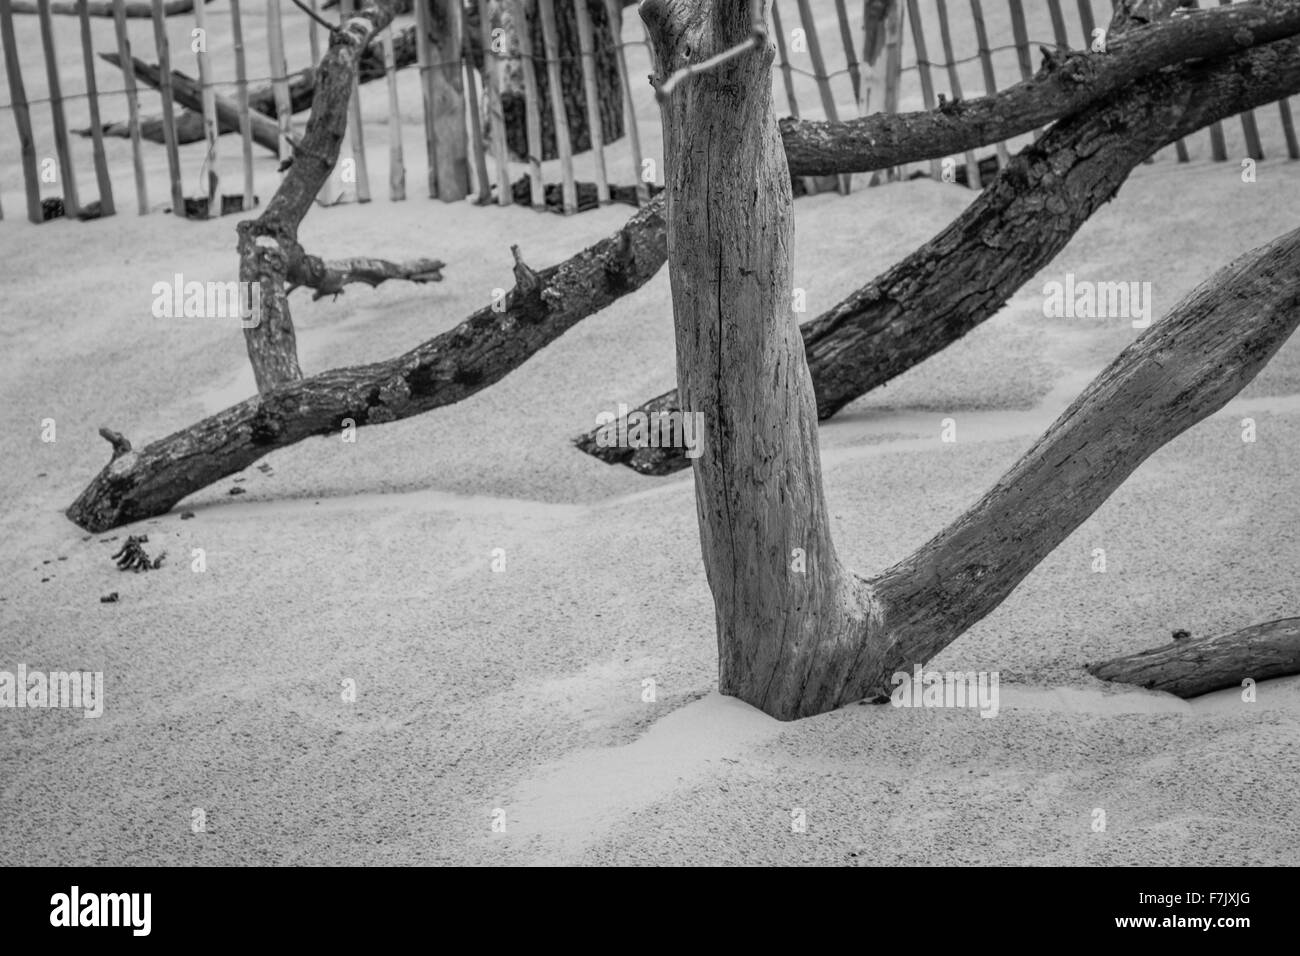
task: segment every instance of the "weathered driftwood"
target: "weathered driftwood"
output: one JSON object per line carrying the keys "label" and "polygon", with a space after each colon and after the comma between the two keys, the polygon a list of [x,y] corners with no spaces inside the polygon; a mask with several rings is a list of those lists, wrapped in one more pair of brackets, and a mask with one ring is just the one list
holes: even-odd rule
{"label": "weathered driftwood", "polygon": [[665,244],[662,202],[639,210],[617,233],[558,265],[536,272],[524,265],[516,250],[515,285],[503,301],[503,312],[487,306],[453,329],[396,358],[363,366],[338,369],[281,385],[149,445],[114,457],[67,510],[67,517],[88,530],[101,531],[167,511],[182,498],[244,468],[271,451],[312,436],[338,432],[349,419],[359,427],[393,421],[459,401],[496,382],[579,321],[645,284],[662,266]]}
{"label": "weathered driftwood", "polygon": [[[715,605],[720,691],[786,720],[810,716],[862,699],[889,698],[893,675],[923,664],[999,605],[1030,572],[1100,506],[1151,453],[1229,401],[1255,376],[1300,323],[1300,229],[1246,255],[1216,273],[1120,354],[978,503],[915,552],[871,580],[860,578],[841,563],[832,539],[820,471],[816,406],[798,328],[790,308],[793,217],[789,173],[772,109],[771,48],[722,59],[754,34],[749,4],[734,0],[643,0],[640,11],[651,36],[659,84],[683,61],[723,62],[662,104],[669,246],[678,376],[684,407],[703,416],[705,433],[692,467],[703,558]],[[708,130],[709,150],[698,148],[700,130]],[[964,271],[966,263],[945,261],[945,267]]]}
{"label": "weathered driftwood", "polygon": [[341,295],[346,284],[361,283],[374,287],[389,280],[402,280],[419,284],[442,281],[441,270],[446,266],[441,260],[417,259],[398,263],[371,257],[357,257],[327,261],[305,254],[287,274],[289,292],[301,285],[313,288],[313,301],[328,295]]}
{"label": "weathered driftwood", "polygon": [[1131,684],[1188,698],[1231,687],[1241,687],[1247,678],[1256,682],[1300,673],[1300,618],[1285,618],[1256,625],[1233,632],[1192,640],[1176,640],[1165,646],[1091,665],[1087,671],[1102,680]]}
{"label": "weathered driftwood", "polygon": [[[1057,123],[1042,139],[1021,151],[1007,168],[957,219],[917,251],[801,328],[821,420],[829,418],[851,401],[886,382],[956,341],[1002,308],[1019,287],[1051,260],[1098,207],[1111,200],[1132,170],[1154,151],[1216,120],[1300,91],[1300,41],[1290,38],[1225,58],[1175,67],[1135,83],[1107,103]],[[620,463],[648,476],[669,474],[691,465],[680,447],[601,447],[595,428],[574,441],[581,450],[609,463]],[[643,404],[639,411],[674,411],[680,408],[676,392],[667,392]]]}

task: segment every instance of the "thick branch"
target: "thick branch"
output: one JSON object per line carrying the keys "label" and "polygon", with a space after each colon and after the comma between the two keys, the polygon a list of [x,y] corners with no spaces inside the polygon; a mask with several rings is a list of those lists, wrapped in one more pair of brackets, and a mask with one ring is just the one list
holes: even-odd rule
{"label": "thick branch", "polygon": [[296,350],[296,337],[287,298],[286,285],[289,273],[306,257],[297,241],[297,230],[317,194],[334,169],[347,125],[347,108],[356,80],[358,63],[371,38],[391,22],[395,0],[366,0],[364,6],[330,35],[330,46],[319,66],[312,111],[303,139],[295,148],[293,163],[259,219],[241,222],[237,227],[241,282],[260,282],[261,321],[244,326],[245,339],[259,394],[302,377]]}
{"label": "thick branch", "polygon": [[1252,626],[1234,632],[1193,640],[1176,640],[1165,646],[1089,666],[1089,672],[1100,679],[1131,684],[1188,698],[1231,687],[1241,687],[1245,679],[1259,681],[1300,673],[1300,618],[1287,618]]}
{"label": "thick branch", "polygon": [[646,283],[661,267],[666,243],[662,201],[640,209],[620,231],[564,262],[533,274],[524,287],[518,286],[504,299],[504,312],[486,306],[455,328],[398,357],[374,364],[334,370],[283,385],[110,462],[71,505],[66,516],[87,530],[100,531],[166,512],[181,499],[245,467],[271,451],[312,436],[338,432],[348,418],[359,427],[393,421],[459,401],[496,382],[579,321]]}
{"label": "thick branch", "polygon": [[[1216,120],[1300,91],[1300,40],[1281,41],[1221,60],[1179,66],[1136,83],[1120,98],[1057,124],[1042,140],[1024,149],[998,178],[958,218],[916,252],[801,328],[822,420],[952,343],[1000,310],[1020,286],[1050,262],[1094,212],[1113,197],[1134,167],[1156,150]],[[577,438],[578,448],[609,463],[622,463],[644,474],[670,474],[690,465],[681,448],[600,447],[599,429]],[[680,408],[676,392],[668,392],[641,406],[642,411],[671,411]]]}
{"label": "thick branch", "polygon": [[[125,18],[149,19],[153,17],[153,6],[151,0],[131,0],[124,4]],[[179,14],[192,12],[194,7],[193,0],[166,0],[162,5],[163,17],[169,17]],[[88,0],[87,9],[90,17],[114,17],[114,3],[110,0]],[[51,13],[58,15],[79,16],[79,3],[56,0],[51,5]],[[13,12],[21,14],[37,14],[39,9],[35,0],[12,0]],[[213,0],[204,0],[205,6]]]}
{"label": "thick branch", "polygon": [[994,95],[951,103],[941,110],[895,114],[878,114],[843,122],[784,119],[780,123],[791,170],[797,175],[822,175],[873,170],[953,154],[1023,134],[1110,98],[1139,79],[1164,68],[1195,59],[1215,57],[1300,34],[1300,5],[1254,2],[1195,11],[1158,25],[1132,29],[1109,40],[1106,54],[1075,51],[1047,61],[1035,76]]}
{"label": "thick branch", "polygon": [[[926,545],[870,582],[884,609],[885,654],[879,664],[891,673],[924,662],[995,608],[1038,563],[1083,523],[1150,454],[1223,406],[1253,379],[1300,323],[1300,232],[1299,228],[1220,269],[1119,355],[1035,444],[979,502]],[[887,674],[877,673],[862,679],[878,691]]]}

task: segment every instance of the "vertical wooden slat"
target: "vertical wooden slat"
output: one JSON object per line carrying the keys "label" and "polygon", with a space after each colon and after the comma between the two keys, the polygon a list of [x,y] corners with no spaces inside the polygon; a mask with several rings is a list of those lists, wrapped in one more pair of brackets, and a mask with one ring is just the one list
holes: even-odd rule
{"label": "vertical wooden slat", "polygon": [[[992,97],[997,91],[997,87],[988,36],[982,8],[982,0],[970,0],[971,10],[975,28],[979,55],[986,94]],[[1011,159],[1005,141],[1000,141],[996,145],[1000,168],[1005,168]]]}
{"label": "vertical wooden slat", "polygon": [[492,30],[488,0],[478,0],[478,5],[484,63],[484,77],[492,150],[495,162],[499,205],[507,206],[513,203],[509,173],[504,114],[501,100],[499,74],[495,64],[488,58],[496,56],[492,42]]}
{"label": "vertical wooden slat", "polygon": [[1093,38],[1093,32],[1096,27],[1095,19],[1091,5],[1091,0],[1078,0],[1078,5],[1081,24],[1084,32],[1084,42],[1083,49],[1090,49]]}
{"label": "vertical wooden slat", "polygon": [[21,164],[23,173],[28,221],[38,224],[44,222],[41,204],[39,176],[28,102],[18,57],[11,0],[0,0],[0,46],[3,50],[10,99],[19,142]]}
{"label": "vertical wooden slat", "polygon": [[54,44],[51,8],[51,0],[38,0],[38,10],[55,138],[55,142],[65,213],[68,218],[75,217],[80,210],[63,105]]}
{"label": "vertical wooden slat", "polygon": [[207,172],[207,218],[217,218],[220,214],[219,175],[217,166],[219,133],[214,91],[211,84],[211,67],[206,49],[207,35],[205,3],[200,0],[194,4],[195,27],[202,32],[203,41],[196,53],[200,87],[203,122],[207,150],[205,161]]}
{"label": "vertical wooden slat", "polygon": [[[816,80],[820,98],[826,119],[833,122],[839,119],[833,92],[831,88],[809,0],[797,0],[801,23],[805,32],[808,50]],[[851,176],[844,173],[838,177],[840,194],[847,194],[850,190]]]}
{"label": "vertical wooden slat", "polygon": [[1016,48],[1017,58],[1022,80],[1030,79],[1033,75],[1033,70],[1027,26],[1023,7],[1022,0],[1009,0],[1010,11],[1014,43]]}
{"label": "vertical wooden slat", "polygon": [[[948,74],[950,89],[954,101],[960,101],[963,97],[951,35],[946,0],[935,0],[939,21],[942,46]],[[982,179],[978,166],[978,160],[973,150],[968,150],[964,153],[967,167],[968,188],[982,189]]]}
{"label": "vertical wooden slat", "polygon": [[[163,10],[163,0],[152,0],[152,22],[160,75],[159,89],[162,106],[163,131],[169,169],[170,189],[174,215],[185,219],[184,197],[175,123],[175,112],[171,83],[170,50]],[[123,70],[130,70],[130,64],[123,63]]]}
{"label": "vertical wooden slat", "polygon": [[391,23],[383,32],[382,43],[388,98],[389,176],[389,187],[390,201],[405,200],[405,176],[402,137],[402,125],[398,95],[393,32],[394,28]]}
{"label": "vertical wooden slat", "polygon": [[464,89],[462,79],[462,44],[463,30],[460,0],[432,0],[430,23],[433,28],[430,37],[432,59],[430,74],[432,96],[433,136],[437,166],[437,196],[444,202],[461,201],[468,195],[470,189]]}
{"label": "vertical wooden slat", "polygon": [[122,71],[128,112],[128,131],[131,143],[138,215],[146,215],[149,210],[139,122],[139,108],[136,81],[133,70],[126,66],[133,63],[125,14],[125,0],[113,0],[114,25],[119,62],[125,66]]}
{"label": "vertical wooden slat", "polygon": [[[1257,160],[1264,160],[1264,154],[1256,120],[1253,110],[1246,110],[1239,114],[1247,147],[1247,153],[1250,158]],[[1219,0],[1219,6],[1230,5],[1234,0]]]}
{"label": "vertical wooden slat", "polygon": [[99,196],[101,217],[116,214],[112,188],[104,146],[98,102],[98,92],[95,74],[95,62],[90,29],[90,21],[87,0],[78,0],[77,9],[80,25],[80,36],[87,87],[87,93],[92,135],[92,146]]}
{"label": "vertical wooden slat", "polygon": [[598,92],[594,52],[594,34],[590,12],[587,6],[588,0],[575,0],[574,7],[578,32],[587,116],[594,162],[598,203],[608,204],[610,195],[605,163],[603,131],[598,101]]}
{"label": "vertical wooden slat", "polygon": [[540,159],[542,152],[540,108],[534,54],[531,41],[530,25],[521,0],[510,0],[517,39],[520,49],[520,63],[524,86],[525,108],[531,202],[534,209],[545,209],[545,198]]}
{"label": "vertical wooden slat", "polygon": [[272,90],[277,114],[280,135],[279,148],[279,157],[282,162],[291,158],[292,109],[287,80],[287,62],[285,56],[283,30],[279,0],[267,0],[267,38]]}
{"label": "vertical wooden slat", "polygon": [[436,132],[434,114],[433,59],[430,32],[430,5],[433,0],[414,0],[417,42],[417,65],[420,78],[428,171],[427,176],[428,197],[436,198],[438,194],[438,174]]}
{"label": "vertical wooden slat", "polygon": [[644,164],[634,99],[632,92],[621,31],[622,11],[620,0],[605,0],[606,10],[610,28],[611,39],[614,44],[617,69],[622,89],[625,118],[634,165],[634,179],[638,204],[644,204],[649,198],[648,186],[643,180]]}
{"label": "vertical wooden slat", "polygon": [[538,11],[540,18],[545,49],[549,91],[555,130],[555,135],[562,173],[562,196],[563,212],[568,215],[577,211],[577,194],[573,168],[572,151],[563,94],[558,42],[558,30],[555,20],[554,0],[538,0]]}
{"label": "vertical wooden slat", "polygon": [[[467,56],[463,61],[463,82],[466,95],[466,111],[468,115],[470,127],[470,149],[472,156],[477,195],[476,202],[481,205],[491,202],[491,192],[486,163],[486,153],[480,113],[476,73],[470,60]],[[462,18],[463,36],[463,49],[470,45],[468,18]]]}
{"label": "vertical wooden slat", "polygon": [[[898,113],[901,83],[903,23],[901,6],[896,2],[891,5],[887,16],[885,28],[885,74],[884,109],[886,113],[894,114]],[[901,178],[906,166],[901,166],[890,169],[888,175],[891,180]]]}
{"label": "vertical wooden slat", "polygon": [[1059,0],[1047,0],[1056,46],[1063,51],[1070,48],[1064,15]]}
{"label": "vertical wooden slat", "polygon": [[[927,49],[917,0],[907,0],[910,27],[912,32],[917,64],[922,87],[923,102],[927,110],[934,110],[936,102]],[[941,181],[942,174],[940,161],[935,159],[931,161],[931,176],[936,182]]]}
{"label": "vertical wooden slat", "polygon": [[231,17],[237,89],[237,99],[240,118],[241,154],[243,173],[242,211],[249,211],[254,208],[255,200],[253,171],[251,122],[245,53],[243,39],[240,0],[230,0]]}
{"label": "vertical wooden slat", "polygon": [[[778,59],[791,117],[798,119],[800,114],[793,83],[793,72],[785,42],[785,32],[782,25],[777,0],[773,0],[771,11],[773,26],[773,33],[777,48]],[[801,177],[806,193],[812,195],[818,192],[816,177]]]}
{"label": "vertical wooden slat", "polygon": [[835,0],[837,17],[842,42],[845,52],[847,67],[850,77],[855,101],[858,105],[859,114],[862,110],[862,80],[855,48],[853,36],[848,13],[846,0]]}
{"label": "vertical wooden slat", "polygon": [[[319,37],[319,25],[313,16],[309,21],[309,46],[312,68],[319,65],[321,55]],[[310,0],[309,7],[313,13],[319,13],[318,6],[318,0]]]}
{"label": "vertical wooden slat", "polygon": [[1300,144],[1297,140],[1297,135],[1288,99],[1283,99],[1278,101],[1283,129],[1288,151],[1288,157],[1293,160],[1300,159]]}
{"label": "vertical wooden slat", "polygon": [[[356,181],[356,196],[358,203],[367,203],[371,201],[371,195],[367,163],[365,153],[363,121],[359,98],[359,81],[354,77],[349,103],[347,131],[354,162]],[[340,12],[345,21],[355,10],[355,0],[340,0]]]}

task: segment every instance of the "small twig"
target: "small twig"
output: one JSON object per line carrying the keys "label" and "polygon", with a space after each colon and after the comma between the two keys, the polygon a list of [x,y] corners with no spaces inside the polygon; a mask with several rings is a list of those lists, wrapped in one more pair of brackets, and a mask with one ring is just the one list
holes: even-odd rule
{"label": "small twig", "polygon": [[111,461],[128,453],[133,449],[130,443],[121,433],[112,430],[106,427],[100,427],[97,433],[112,445],[113,451]]}
{"label": "small twig", "polygon": [[299,0],[292,0],[293,3],[301,10],[318,23],[333,33],[340,32],[338,25],[330,23],[309,7]]}

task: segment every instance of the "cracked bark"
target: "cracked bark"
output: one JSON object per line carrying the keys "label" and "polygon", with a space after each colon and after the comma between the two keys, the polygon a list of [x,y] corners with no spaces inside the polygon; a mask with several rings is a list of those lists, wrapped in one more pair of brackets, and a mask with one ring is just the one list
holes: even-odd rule
{"label": "cracked bark", "polygon": [[[688,79],[663,103],[669,255],[679,382],[684,409],[704,414],[706,432],[694,473],[702,552],[716,611],[720,689],[784,720],[817,714],[857,699],[888,697],[892,674],[922,664],[996,607],[1033,568],[1078,526],[1156,449],[1219,408],[1251,380],[1300,322],[1300,229],[1242,257],[1218,272],[1122,353],[980,501],[915,553],[869,581],[842,566],[830,537],[819,467],[816,408],[800,335],[789,307],[793,222],[789,174],[771,106],[771,45]],[[738,0],[644,0],[640,10],[651,37],[658,81],[690,62],[712,57],[744,40],[749,30],[749,4]]]}

